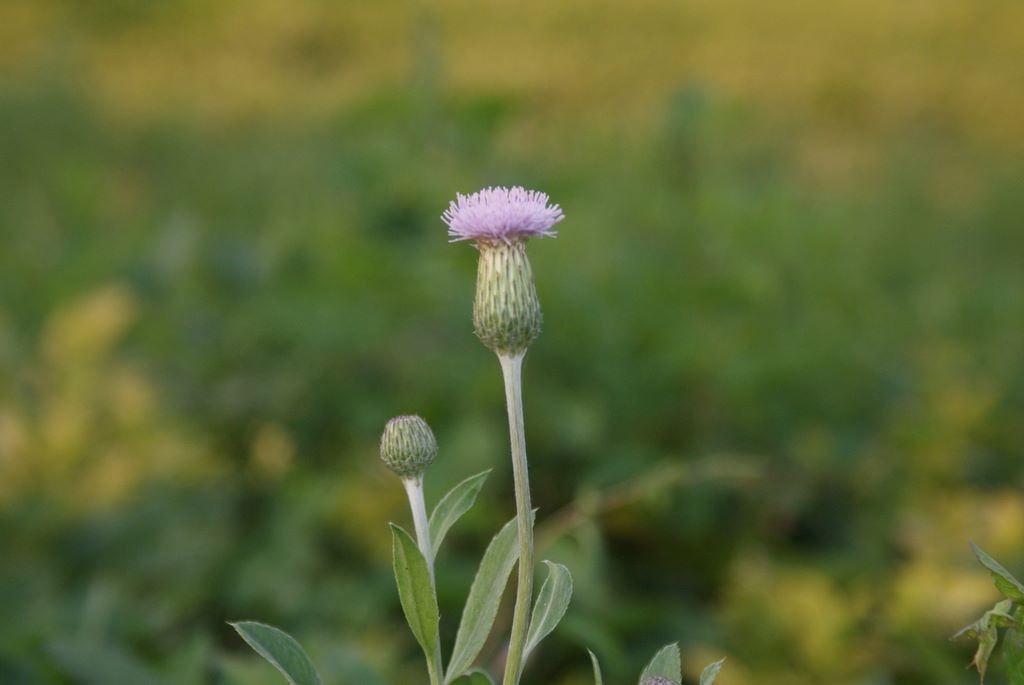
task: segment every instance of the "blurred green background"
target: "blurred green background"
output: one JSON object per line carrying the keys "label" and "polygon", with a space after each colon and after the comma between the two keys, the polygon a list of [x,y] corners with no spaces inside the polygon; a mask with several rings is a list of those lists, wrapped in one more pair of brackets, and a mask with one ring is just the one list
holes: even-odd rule
{"label": "blurred green background", "polygon": [[571,566],[578,591],[564,623],[528,666],[527,683],[589,684],[588,646],[600,654],[610,683],[631,683],[656,646],[679,639],[690,680],[711,658],[728,657],[721,685],[968,684],[971,646],[946,639],[997,599],[966,545],[972,538],[1013,570],[1024,568],[1024,4],[1014,0],[802,1],[712,0],[449,0],[431,3],[339,0],[11,0],[0,8],[0,683],[275,685],[279,677],[244,646],[224,620],[252,617],[282,626],[305,642],[329,683],[423,683],[419,652],[404,625],[390,569],[388,520],[409,523],[400,484],[377,462],[376,439],[389,416],[416,411],[431,421],[443,450],[426,483],[430,502],[467,474],[495,468],[477,507],[454,531],[439,562],[444,638],[450,641],[481,549],[514,509],[498,363],[471,335],[474,250],[448,243],[439,215],[453,195],[496,183],[547,190],[567,213],[559,238],[530,245],[547,324],[525,365],[527,424],[543,555]]}

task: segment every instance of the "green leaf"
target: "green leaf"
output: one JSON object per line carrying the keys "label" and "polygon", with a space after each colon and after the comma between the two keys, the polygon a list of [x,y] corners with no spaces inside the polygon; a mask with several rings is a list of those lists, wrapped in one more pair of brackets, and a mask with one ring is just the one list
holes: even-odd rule
{"label": "green leaf", "polygon": [[479,669],[474,669],[455,681],[455,685],[493,685],[493,681],[488,673]]}
{"label": "green leaf", "polygon": [[724,658],[711,664],[705,668],[700,677],[699,685],[713,685],[725,660]]}
{"label": "green leaf", "polygon": [[282,673],[291,685],[321,685],[321,679],[302,647],[288,634],[274,627],[256,622],[244,621],[230,624],[253,649]]}
{"label": "green leaf", "polygon": [[441,673],[441,664],[437,663],[439,645],[439,613],[435,591],[427,562],[412,537],[400,527],[390,523],[393,536],[393,553],[394,569],[401,604],[408,623],[416,639],[422,648],[432,672]]}
{"label": "green leaf", "polygon": [[537,597],[530,622],[524,654],[524,660],[541,641],[554,630],[563,617],[569,605],[573,590],[573,584],[570,572],[564,565],[546,561],[542,562],[548,566],[548,575]]}
{"label": "green leaf", "polygon": [[659,650],[642,672],[640,679],[640,685],[648,678],[667,678],[678,683],[681,679],[681,663],[679,647],[677,643],[672,643]]}
{"label": "green leaf", "polygon": [[990,627],[979,634],[978,639],[979,644],[974,657],[970,665],[975,666],[979,673],[981,683],[983,684],[989,660],[998,640],[998,630],[994,627]]}
{"label": "green leaf", "polygon": [[456,521],[472,507],[483,484],[490,472],[489,468],[488,470],[470,477],[455,486],[445,495],[432,512],[429,521],[429,531],[435,558],[447,533]]}
{"label": "green leaf", "polygon": [[1010,613],[1013,609],[1013,600],[1006,599],[999,602],[990,610],[984,613],[982,617],[973,623],[963,628],[950,638],[955,639],[965,636],[974,639],[978,639],[981,633],[991,628],[1001,628],[1016,625],[1016,619]]}
{"label": "green leaf", "polygon": [[1010,685],[1024,685],[1024,629],[1019,627],[1007,631],[1004,637],[1003,654],[1008,681]]}
{"label": "green leaf", "polygon": [[978,647],[970,665],[976,667],[983,683],[991,655],[998,641],[998,628],[1016,626],[1016,619],[1011,613],[1013,609],[1013,601],[1008,599],[996,604],[994,608],[988,611],[977,621],[965,627],[956,633],[951,639],[965,636],[978,640]]}
{"label": "green leaf", "polygon": [[508,578],[518,558],[518,537],[516,523],[515,518],[507,523],[492,540],[484,554],[468,595],[457,634],[445,682],[449,683],[469,670],[484,644],[493,625]]}
{"label": "green leaf", "polygon": [[588,653],[590,656],[592,662],[593,668],[595,685],[603,685],[603,679],[598,659],[592,651],[588,649]]}
{"label": "green leaf", "polygon": [[971,547],[976,557],[991,573],[995,586],[1005,596],[1013,600],[1024,602],[1024,585],[1019,581],[1006,569],[972,542]]}

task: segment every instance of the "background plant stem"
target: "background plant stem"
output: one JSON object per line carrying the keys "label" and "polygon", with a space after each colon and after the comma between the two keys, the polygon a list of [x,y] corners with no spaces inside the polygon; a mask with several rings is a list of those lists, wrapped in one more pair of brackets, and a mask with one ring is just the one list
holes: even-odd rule
{"label": "background plant stem", "polygon": [[503,685],[517,685],[521,674],[524,647],[529,623],[532,595],[534,559],[532,513],[522,405],[521,370],[525,352],[514,355],[499,354],[504,381],[508,414],[516,500],[519,547],[517,594],[503,681]]}

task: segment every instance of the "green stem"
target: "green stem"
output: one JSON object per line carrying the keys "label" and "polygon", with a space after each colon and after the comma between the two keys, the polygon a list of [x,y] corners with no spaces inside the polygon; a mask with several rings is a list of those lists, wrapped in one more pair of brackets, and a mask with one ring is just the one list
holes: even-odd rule
{"label": "green stem", "polygon": [[429,530],[429,526],[423,490],[423,475],[404,479],[402,481],[407,493],[412,514],[418,546],[427,562],[432,578],[434,573],[433,553]]}
{"label": "green stem", "polygon": [[524,352],[514,355],[499,354],[504,380],[509,423],[517,513],[517,522],[519,549],[517,593],[509,646],[502,685],[518,685],[523,666],[523,657],[530,617],[533,585],[534,547],[532,513],[522,405],[521,374]]}
{"label": "green stem", "polygon": [[[410,478],[403,478],[402,482],[406,489],[412,514],[418,546],[427,563],[432,585],[435,583],[434,576],[434,557],[430,535],[423,490],[423,474]],[[443,660],[439,640],[435,645],[435,660],[436,668],[428,662],[429,677],[431,685],[440,685],[443,681]],[[436,597],[436,586],[434,590]]]}

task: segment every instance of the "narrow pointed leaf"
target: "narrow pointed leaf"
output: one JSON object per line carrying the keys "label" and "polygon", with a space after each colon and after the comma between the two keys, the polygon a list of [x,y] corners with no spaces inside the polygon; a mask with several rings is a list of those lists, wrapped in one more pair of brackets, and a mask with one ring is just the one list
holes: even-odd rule
{"label": "narrow pointed leaf", "polygon": [[953,635],[951,639],[963,637],[978,639],[980,634],[992,627],[997,628],[1010,627],[1016,625],[1016,618],[1009,613],[1013,610],[1013,600],[1006,599],[999,602],[990,610],[984,613],[980,619],[971,624],[966,626]]}
{"label": "narrow pointed leaf", "polygon": [[667,678],[678,683],[681,679],[681,662],[679,648],[677,643],[672,643],[659,650],[643,671],[640,678],[640,684],[642,685],[646,678]]}
{"label": "narrow pointed leaf", "polygon": [[705,668],[700,677],[699,685],[713,685],[724,663],[725,659],[723,658],[711,664]]}
{"label": "narrow pointed leaf", "polygon": [[976,557],[991,573],[995,586],[1005,596],[1013,600],[1024,602],[1024,585],[1019,581],[1005,568],[972,542],[971,547]]}
{"label": "narrow pointed leaf", "polygon": [[524,660],[540,642],[553,631],[563,617],[569,605],[573,589],[572,579],[569,570],[564,565],[546,561],[542,562],[548,566],[548,575],[537,597],[531,619],[524,654]]}
{"label": "narrow pointed leaf", "polygon": [[985,676],[987,671],[988,662],[996,646],[998,639],[998,630],[994,627],[990,627],[978,634],[978,647],[974,657],[970,665],[974,666],[978,671],[981,683],[984,683]]}
{"label": "narrow pointed leaf", "polygon": [[231,624],[243,639],[258,653],[284,675],[290,685],[321,685],[322,682],[315,668],[303,649],[290,635],[274,627],[256,622],[244,621]]}
{"label": "narrow pointed leaf", "polygon": [[435,557],[446,535],[454,523],[472,507],[483,484],[491,471],[487,470],[464,480],[453,488],[445,495],[432,512],[429,521],[429,530]]}
{"label": "narrow pointed leaf", "polygon": [[590,656],[593,668],[595,685],[603,685],[603,678],[598,659],[592,651],[588,649],[588,653]]}
{"label": "narrow pointed leaf", "polygon": [[507,523],[492,540],[484,554],[468,595],[457,634],[445,682],[449,683],[469,670],[484,645],[493,625],[508,578],[518,558],[518,537],[516,523],[515,518]]}
{"label": "narrow pointed leaf", "polygon": [[428,664],[435,672],[440,673],[441,665],[437,663],[439,632],[439,613],[435,592],[427,563],[416,543],[407,532],[395,524],[391,524],[393,539],[394,570],[401,604],[408,623],[416,639],[424,651]]}

